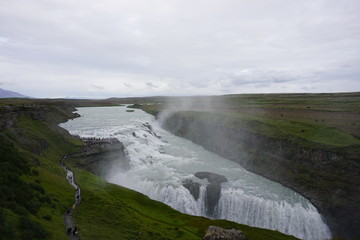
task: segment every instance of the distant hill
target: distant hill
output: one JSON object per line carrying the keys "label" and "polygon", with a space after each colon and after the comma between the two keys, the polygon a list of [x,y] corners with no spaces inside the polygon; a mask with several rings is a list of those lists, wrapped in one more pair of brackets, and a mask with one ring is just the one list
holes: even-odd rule
{"label": "distant hill", "polygon": [[28,96],[22,95],[22,94],[11,91],[10,91],[0,88],[0,98],[29,98]]}

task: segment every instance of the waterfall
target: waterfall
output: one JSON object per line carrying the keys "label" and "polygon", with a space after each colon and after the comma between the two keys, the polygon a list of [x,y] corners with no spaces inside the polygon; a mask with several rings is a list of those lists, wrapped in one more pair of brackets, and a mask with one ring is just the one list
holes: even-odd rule
{"label": "waterfall", "polygon": [[308,202],[305,206],[301,203],[298,202],[293,204],[283,200],[279,201],[275,201],[249,195],[238,189],[228,188],[223,190],[216,212],[216,218],[227,219],[240,223],[253,226],[281,231],[281,232],[296,236],[302,239],[320,239],[329,238],[329,230],[322,220],[321,216],[313,205]]}
{"label": "waterfall", "polygon": [[[155,200],[160,201],[183,213],[214,218],[225,219],[252,226],[277,230],[304,239],[315,240],[331,238],[331,233],[316,208],[307,200],[295,192],[279,184],[247,171],[238,164],[207,151],[204,148],[161,129],[152,117],[140,110],[130,113],[126,112],[126,107],[109,107],[105,108],[79,108],[79,113],[82,117],[70,121],[61,125],[75,135],[79,135],[83,137],[116,137],[124,144],[131,166],[129,171],[118,173],[113,173],[107,178],[110,182],[130,188],[145,194]],[[205,180],[196,178],[193,173],[204,171],[216,173],[226,177],[229,181],[221,184],[221,196],[211,217],[206,215],[206,186],[210,183]],[[185,180],[190,180],[200,185],[199,197],[196,201],[193,195],[182,185]]]}

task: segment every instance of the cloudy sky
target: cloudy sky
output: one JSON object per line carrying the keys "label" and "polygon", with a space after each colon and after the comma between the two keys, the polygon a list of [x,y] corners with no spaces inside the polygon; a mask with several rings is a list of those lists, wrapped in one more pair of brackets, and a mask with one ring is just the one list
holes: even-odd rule
{"label": "cloudy sky", "polygon": [[0,87],[34,97],[85,97],[90,98],[167,95],[212,95],[236,93],[327,92],[360,91],[360,0],[303,0],[299,1],[279,0],[100,0],[0,0]]}

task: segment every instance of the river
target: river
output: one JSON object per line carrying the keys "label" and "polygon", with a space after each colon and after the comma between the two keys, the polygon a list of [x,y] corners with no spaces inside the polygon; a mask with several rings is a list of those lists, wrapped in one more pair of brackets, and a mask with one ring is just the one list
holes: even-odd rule
{"label": "river", "polygon": [[[127,112],[127,107],[95,107],[93,108],[78,108],[78,113],[82,116],[59,125],[74,135],[85,137],[108,138],[116,138],[124,144],[126,153],[130,161],[131,168],[127,170],[114,172],[109,170],[108,181],[140,192],[155,200],[160,201],[184,213],[202,216],[206,216],[205,198],[206,180],[201,180],[195,177],[194,172],[205,171],[220,174],[227,178],[228,182],[222,183],[221,194],[219,201],[211,217],[230,220],[247,225],[276,230],[304,239],[312,240],[331,239],[331,234],[322,217],[314,206],[306,199],[297,193],[279,184],[247,171],[238,164],[217,155],[192,142],[174,135],[162,129],[154,117],[137,108],[134,112]],[[199,197],[197,201],[181,183],[188,179],[201,184]]]}

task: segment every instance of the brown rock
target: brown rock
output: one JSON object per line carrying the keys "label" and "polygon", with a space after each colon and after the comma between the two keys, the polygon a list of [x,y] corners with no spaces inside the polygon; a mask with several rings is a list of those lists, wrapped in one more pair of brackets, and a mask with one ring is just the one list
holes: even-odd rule
{"label": "brown rock", "polygon": [[203,238],[203,240],[248,240],[246,236],[241,231],[234,229],[224,229],[219,227],[213,226],[209,226],[205,235]]}

